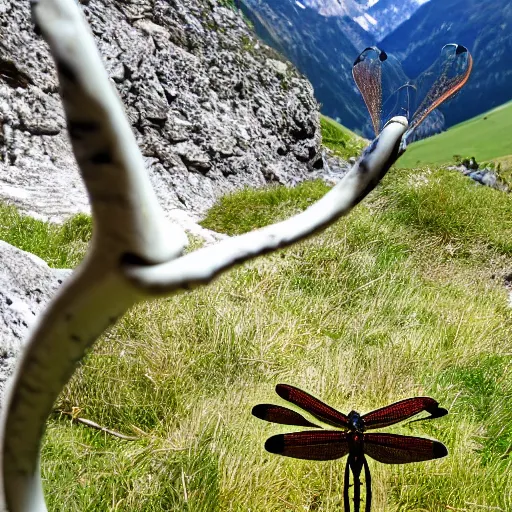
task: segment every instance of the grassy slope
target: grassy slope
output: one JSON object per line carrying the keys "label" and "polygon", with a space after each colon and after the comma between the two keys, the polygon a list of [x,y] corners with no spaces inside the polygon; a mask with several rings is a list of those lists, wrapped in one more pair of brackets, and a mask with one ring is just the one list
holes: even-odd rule
{"label": "grassy slope", "polygon": [[[511,315],[499,277],[509,268],[512,254],[512,207],[506,195],[474,185],[460,176],[439,171],[414,173],[396,170],[362,207],[320,236],[298,246],[241,267],[205,290],[136,307],[98,344],[58,401],[59,408],[81,407],[82,415],[125,433],[141,435],[138,442],[121,441],[56,418],[50,421],[43,453],[43,471],[51,510],[291,511],[296,510],[336,511],[340,508],[343,462],[311,463],[270,456],[261,448],[266,436],[291,429],[262,423],[250,416],[250,407],[258,402],[280,402],[271,390],[277,381],[297,384],[346,411],[354,407],[364,411],[413,394],[431,394],[450,407],[450,416],[429,424],[394,428],[394,432],[429,435],[445,441],[451,453],[446,460],[401,467],[372,465],[376,511],[512,508],[508,482],[512,475],[509,452],[512,441]],[[205,222],[208,227],[233,234],[256,228],[302,210],[328,190],[316,181],[294,189],[274,188],[264,191],[244,191],[227,197],[212,209]],[[0,237],[46,259],[52,266],[71,266],[79,261],[91,232],[90,219],[79,216],[61,228],[19,216],[13,208],[1,207]],[[350,134],[328,118],[322,120],[325,142],[340,154],[353,151]]]}
{"label": "grassy slope", "polygon": [[[50,510],[69,511],[304,511],[339,511],[344,461],[317,463],[287,459],[267,454],[262,445],[269,435],[294,429],[264,423],[250,416],[251,407],[258,402],[281,403],[272,390],[277,381],[298,385],[347,412],[352,408],[364,411],[419,393],[433,396],[450,409],[450,416],[432,422],[387,430],[435,437],[446,443],[451,454],[444,460],[401,466],[386,466],[371,461],[376,511],[511,510],[512,378],[512,314],[500,281],[512,257],[512,205],[507,195],[474,185],[459,175],[438,171],[394,171],[360,208],[322,234],[302,244],[235,269],[208,288],[135,307],[95,347],[60,398],[58,407],[80,407],[83,416],[127,434],[140,434],[140,440],[129,443],[57,418],[50,420],[41,460]],[[210,211],[204,225],[231,234],[252,229],[300,210],[326,191],[325,185],[314,182],[290,190],[246,191],[226,198]],[[32,250],[55,263],[61,251],[56,241],[65,239],[78,256],[88,235],[87,221],[77,221],[79,228],[62,231],[12,216],[8,236],[27,248],[37,238]]]}
{"label": "grassy slope", "polygon": [[360,137],[350,130],[327,116],[321,115],[322,143],[337,155],[346,159],[358,155],[365,144],[364,139]]}
{"label": "grassy slope", "polygon": [[452,163],[454,155],[473,156],[479,161],[485,161],[512,154],[512,138],[510,134],[512,130],[512,102],[509,103],[451,128],[448,131],[411,145],[399,162],[404,167],[411,168],[427,164],[439,164]]}
{"label": "grassy slope", "polygon": [[51,267],[60,268],[70,268],[76,266],[83,257],[92,233],[92,225],[91,220],[88,216],[80,214],[69,220],[62,226],[40,221],[20,214],[15,207],[0,204],[0,239],[5,241],[21,249],[37,255],[46,261]]}

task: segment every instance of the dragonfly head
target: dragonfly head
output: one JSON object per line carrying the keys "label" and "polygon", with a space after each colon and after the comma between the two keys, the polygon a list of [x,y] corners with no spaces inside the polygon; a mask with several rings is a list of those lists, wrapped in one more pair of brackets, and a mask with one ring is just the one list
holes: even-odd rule
{"label": "dragonfly head", "polygon": [[364,422],[362,419],[360,414],[356,411],[352,410],[348,415],[349,419],[349,427],[351,431],[359,432],[363,432],[365,428],[364,426]]}

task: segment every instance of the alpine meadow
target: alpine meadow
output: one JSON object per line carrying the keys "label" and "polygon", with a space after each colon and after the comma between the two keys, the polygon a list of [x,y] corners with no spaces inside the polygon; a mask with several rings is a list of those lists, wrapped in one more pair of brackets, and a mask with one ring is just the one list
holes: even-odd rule
{"label": "alpine meadow", "polygon": [[[10,512],[467,512],[512,511],[512,107],[511,36],[496,23],[512,19],[511,6],[454,0],[140,0],[41,0],[0,2],[0,307],[2,343],[0,382],[0,509]],[[483,22],[478,9],[489,10]]]}

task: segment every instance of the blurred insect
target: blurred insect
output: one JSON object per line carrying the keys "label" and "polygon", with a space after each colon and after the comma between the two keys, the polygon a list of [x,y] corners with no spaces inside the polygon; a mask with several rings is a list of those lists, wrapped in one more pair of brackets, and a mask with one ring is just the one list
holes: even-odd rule
{"label": "blurred insect", "polygon": [[375,46],[367,48],[356,58],[352,69],[353,77],[358,88],[362,95],[370,115],[376,137],[388,120],[397,115],[405,116],[409,122],[409,127],[402,140],[402,151],[406,148],[418,126],[443,103],[453,97],[468,82],[473,66],[473,59],[467,48],[458,44],[447,44],[442,48],[440,57],[416,79],[412,81],[407,78],[398,60]]}
{"label": "blurred insect", "polygon": [[[344,478],[344,511],[350,512],[350,470],[352,471],[354,487],[354,512],[359,512],[361,500],[361,473],[364,469],[366,491],[365,512],[370,512],[371,504],[371,477],[365,454],[378,461],[387,464],[399,464],[431,460],[446,456],[448,452],[445,446],[438,441],[416,437],[381,433],[365,433],[365,430],[383,428],[405,420],[426,410],[431,416],[412,421],[422,421],[441,417],[449,413],[446,409],[439,407],[438,402],[428,397],[417,397],[406,399],[362,415],[355,411],[351,411],[348,416],[336,410],[309,394],[291,385],[277,384],[276,391],[281,398],[301,408],[323,423],[344,430],[317,430],[297,432],[272,436],[265,442],[265,448],[268,452],[294,458],[324,461],[338,459],[348,454]],[[306,419],[299,413],[281,406],[260,403],[253,408],[252,413],[256,417],[272,423],[318,428],[322,428]]]}

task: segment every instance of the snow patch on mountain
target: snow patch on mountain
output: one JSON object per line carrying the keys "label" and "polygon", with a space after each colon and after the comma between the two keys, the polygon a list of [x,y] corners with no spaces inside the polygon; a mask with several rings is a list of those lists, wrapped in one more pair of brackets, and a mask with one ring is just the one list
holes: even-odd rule
{"label": "snow patch on mountain", "polygon": [[370,15],[366,13],[364,15],[354,18],[354,22],[355,20],[362,28],[368,32],[371,32],[372,26],[374,26],[378,24],[377,20]]}
{"label": "snow patch on mountain", "polygon": [[365,7],[360,5],[360,0],[302,0],[302,3],[306,6],[315,10],[324,17],[339,16],[341,17],[346,16],[353,18],[364,13]]}
{"label": "snow patch on mountain", "polygon": [[291,0],[297,5],[302,8],[307,7],[315,10],[321,15],[325,17],[349,17],[365,30],[371,34],[378,40],[382,39],[400,25],[411,17],[418,8],[430,0],[299,0]]}
{"label": "snow patch on mountain", "polygon": [[422,5],[430,0],[379,0],[367,8],[367,13],[377,20],[377,24],[369,26],[366,30],[376,37],[377,40],[381,40],[387,35],[392,32],[400,25],[409,19],[418,9]]}

